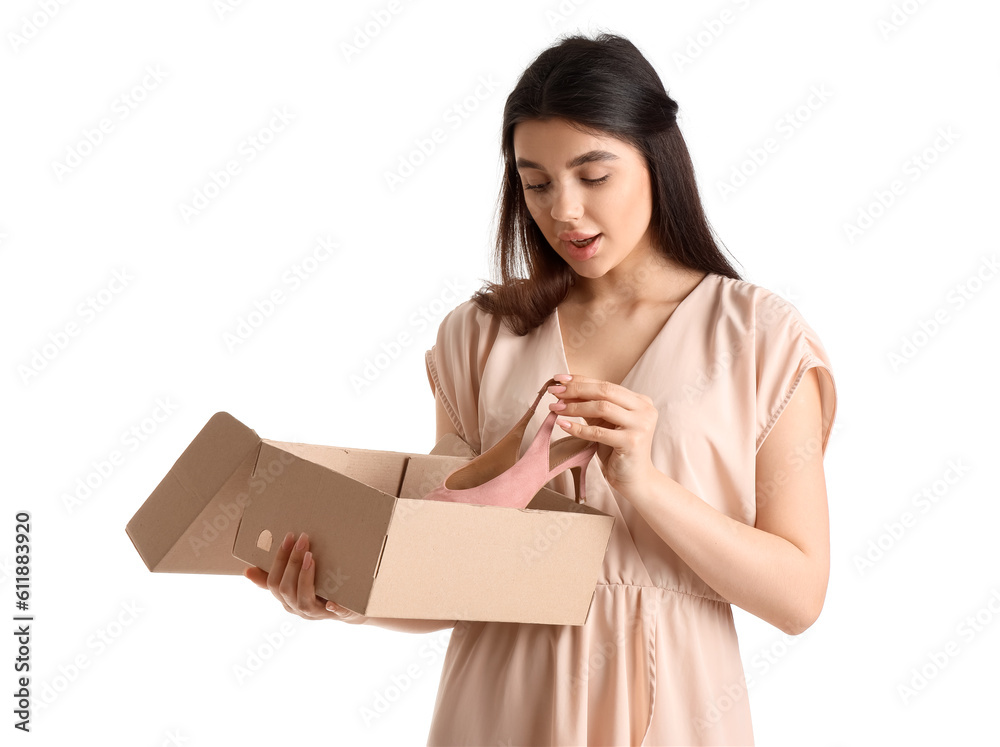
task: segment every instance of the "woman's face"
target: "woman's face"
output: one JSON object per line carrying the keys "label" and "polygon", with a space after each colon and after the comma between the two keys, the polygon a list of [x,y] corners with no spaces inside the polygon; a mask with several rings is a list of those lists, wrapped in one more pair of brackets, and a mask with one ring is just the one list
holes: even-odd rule
{"label": "woman's face", "polygon": [[[609,135],[585,134],[562,119],[523,121],[514,126],[513,146],[526,204],[532,217],[553,249],[580,275],[592,278],[601,277],[638,249],[640,255],[652,250],[651,238],[652,194],[649,172],[643,157],[632,145]],[[571,239],[592,239],[586,246],[575,246]]]}

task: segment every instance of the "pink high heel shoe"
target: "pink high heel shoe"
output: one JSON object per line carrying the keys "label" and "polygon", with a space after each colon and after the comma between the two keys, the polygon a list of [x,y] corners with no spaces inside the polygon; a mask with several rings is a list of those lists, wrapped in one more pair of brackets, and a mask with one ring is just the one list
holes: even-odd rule
{"label": "pink high heel shoe", "polygon": [[550,437],[558,412],[550,411],[523,456],[518,460],[518,453],[526,427],[548,387],[562,383],[550,378],[541,388],[532,406],[504,437],[488,450],[450,473],[441,484],[425,495],[423,499],[518,508],[524,508],[546,483],[567,469],[573,470],[578,504],[585,501],[585,477],[587,465],[598,449],[599,443],[571,436],[551,444]]}

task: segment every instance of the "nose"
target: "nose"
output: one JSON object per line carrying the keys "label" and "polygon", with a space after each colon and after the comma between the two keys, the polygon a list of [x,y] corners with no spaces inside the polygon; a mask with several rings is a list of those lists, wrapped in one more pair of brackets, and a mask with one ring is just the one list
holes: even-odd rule
{"label": "nose", "polygon": [[563,187],[554,190],[551,208],[551,216],[556,222],[571,223],[580,219],[583,214],[583,206],[579,194],[575,189]]}

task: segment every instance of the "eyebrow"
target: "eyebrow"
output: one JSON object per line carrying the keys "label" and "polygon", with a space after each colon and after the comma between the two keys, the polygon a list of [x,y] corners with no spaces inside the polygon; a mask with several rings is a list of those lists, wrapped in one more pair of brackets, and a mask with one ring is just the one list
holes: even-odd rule
{"label": "eyebrow", "polygon": [[[573,168],[587,163],[618,160],[618,156],[610,152],[602,150],[591,150],[576,157],[566,163],[566,168]],[[541,165],[524,158],[516,158],[516,167],[521,168],[536,169],[542,171],[546,171]]]}

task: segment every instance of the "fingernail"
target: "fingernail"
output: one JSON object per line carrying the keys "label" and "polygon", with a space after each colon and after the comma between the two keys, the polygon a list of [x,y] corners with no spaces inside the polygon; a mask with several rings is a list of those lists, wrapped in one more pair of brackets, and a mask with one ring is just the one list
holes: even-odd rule
{"label": "fingernail", "polygon": [[568,374],[559,374],[552,377],[554,379],[558,381],[566,382],[572,380],[572,376]]}
{"label": "fingernail", "polygon": [[287,550],[291,548],[294,537],[294,532],[288,532],[285,537],[281,545],[281,549]]}
{"label": "fingernail", "polygon": [[303,550],[306,545],[306,536],[304,532],[299,538],[294,548],[298,550]]}
{"label": "fingernail", "polygon": [[312,555],[311,551],[307,551],[304,556],[302,566],[302,570],[307,570],[311,567],[312,563]]}

